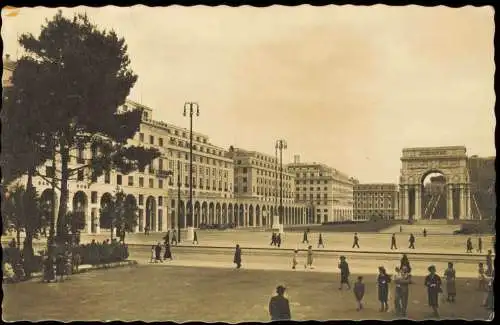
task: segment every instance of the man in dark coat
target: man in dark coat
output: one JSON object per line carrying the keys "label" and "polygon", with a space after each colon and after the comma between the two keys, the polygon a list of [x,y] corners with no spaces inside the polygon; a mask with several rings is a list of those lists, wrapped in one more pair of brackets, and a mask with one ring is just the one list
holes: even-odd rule
{"label": "man in dark coat", "polygon": [[271,237],[271,241],[270,245],[272,246],[276,246],[276,234],[277,233],[273,232]]}
{"label": "man in dark coat", "polygon": [[159,241],[155,247],[155,263],[159,261],[162,262],[164,261],[161,258],[161,246]]}
{"label": "man in dark coat", "polygon": [[307,243],[307,244],[309,243],[307,233],[307,231],[304,231],[303,236],[303,242],[301,243]]}
{"label": "man in dark coat", "polygon": [[467,239],[466,246],[466,253],[472,253],[473,247],[471,238],[470,237]]}
{"label": "man in dark coat", "polygon": [[164,260],[168,259],[172,260],[173,259],[172,256],[170,245],[168,241],[166,243],[165,241],[164,247],[165,245],[164,259]]}
{"label": "man in dark coat", "polygon": [[322,235],[320,232],[318,242],[318,249],[321,245],[322,248],[324,248],[323,237],[322,239]]}
{"label": "man in dark coat", "polygon": [[442,291],[441,284],[441,279],[436,273],[436,267],[432,265],[428,267],[429,275],[426,276],[424,284],[427,286],[428,296],[428,305],[433,309],[434,317],[439,317],[438,309],[439,303],[439,295]]}
{"label": "man in dark coat", "polygon": [[356,248],[354,247],[360,248],[359,243],[359,239],[357,233],[354,234],[354,239],[353,243],[352,248]]}
{"label": "man in dark coat", "polygon": [[486,272],[485,270],[486,275],[491,277],[491,276],[493,272],[493,266],[492,255],[492,251],[490,250],[489,249],[486,258]]}
{"label": "man in dark coat", "polygon": [[291,320],[291,313],[288,299],[284,297],[285,287],[281,286],[281,285],[276,288],[277,295],[271,298],[269,304],[269,312],[272,321]]}
{"label": "man in dark coat", "polygon": [[165,245],[166,244],[170,242],[170,232],[168,229],[167,231],[164,237],[163,237]]}
{"label": "man in dark coat", "polygon": [[241,249],[239,245],[240,244],[237,244],[235,250],[234,258],[233,263],[235,263],[237,265],[237,269],[241,268],[241,264],[242,260],[241,255]]}
{"label": "man in dark coat", "polygon": [[409,249],[415,249],[415,238],[413,234],[411,232],[409,239]]}
{"label": "man in dark coat", "polygon": [[380,268],[379,266],[379,274],[377,278],[378,292],[378,298],[381,304],[380,312],[384,312],[388,311],[388,303],[389,285],[390,281],[391,283],[391,278],[386,272],[385,268],[381,266]]}
{"label": "man in dark coat", "polygon": [[341,273],[340,276],[341,277],[340,282],[339,290],[342,290],[343,286],[343,284],[346,284],[347,288],[350,289],[349,277],[350,273],[349,266],[346,260],[345,256],[340,256],[340,263],[338,264],[338,268],[339,268]]}
{"label": "man in dark coat", "polygon": [[482,253],[482,239],[479,235],[478,240],[478,246],[477,251],[480,253]]}
{"label": "man in dark coat", "polygon": [[193,244],[199,244],[198,240],[197,233],[198,232],[194,231]]}
{"label": "man in dark coat", "polygon": [[397,249],[396,240],[395,233],[393,233],[391,239],[391,248],[389,249],[394,250],[392,249]]}

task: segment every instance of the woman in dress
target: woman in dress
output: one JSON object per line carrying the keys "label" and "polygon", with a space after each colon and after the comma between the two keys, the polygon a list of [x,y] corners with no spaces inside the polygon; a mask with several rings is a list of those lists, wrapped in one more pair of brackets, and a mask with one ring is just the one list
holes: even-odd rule
{"label": "woman in dress", "polygon": [[445,270],[444,275],[446,282],[447,301],[450,302],[455,302],[456,290],[456,286],[455,282],[456,278],[456,272],[451,261],[448,264],[448,268]]}
{"label": "woman in dress", "polygon": [[381,304],[380,312],[384,312],[388,311],[388,305],[389,285],[390,281],[391,283],[391,279],[390,277],[386,272],[385,268],[383,266],[379,266],[379,274],[377,278],[378,294],[378,298]]}
{"label": "woman in dress", "polygon": [[441,279],[436,273],[436,269],[434,265],[428,267],[429,275],[426,276],[424,284],[427,286],[428,296],[428,302],[429,306],[433,309],[434,316],[439,317],[438,309],[439,305],[439,295],[442,291],[441,285],[442,283]]}

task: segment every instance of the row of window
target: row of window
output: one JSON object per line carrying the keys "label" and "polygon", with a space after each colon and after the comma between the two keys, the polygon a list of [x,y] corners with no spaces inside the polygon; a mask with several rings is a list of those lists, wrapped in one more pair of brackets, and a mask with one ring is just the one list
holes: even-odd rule
{"label": "row of window", "polygon": [[[97,204],[98,202],[98,192],[96,191],[92,191],[91,194],[91,203],[93,204]],[[138,196],[138,205],[140,206],[144,205],[144,195],[140,194]],[[158,206],[163,206],[164,198],[163,196],[158,196],[157,198]]]}
{"label": "row of window", "polygon": [[[226,161],[224,161],[200,155],[193,154],[193,163],[197,162],[206,164],[211,165],[218,166],[226,168],[231,168],[232,164]],[[175,156],[180,160],[182,156],[185,160],[189,161],[189,153],[185,152],[177,151]],[[174,154],[172,150],[169,150],[169,156],[173,158]]]}

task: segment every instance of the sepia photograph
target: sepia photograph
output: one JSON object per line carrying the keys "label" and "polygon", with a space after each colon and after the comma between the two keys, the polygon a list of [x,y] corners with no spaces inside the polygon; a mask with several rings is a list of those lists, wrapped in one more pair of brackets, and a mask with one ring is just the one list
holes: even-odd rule
{"label": "sepia photograph", "polygon": [[1,7],[3,48],[2,101],[1,111],[2,321],[43,321],[246,322],[354,320],[493,320],[494,300],[496,221],[494,7],[378,6],[335,5],[315,6],[149,6]]}

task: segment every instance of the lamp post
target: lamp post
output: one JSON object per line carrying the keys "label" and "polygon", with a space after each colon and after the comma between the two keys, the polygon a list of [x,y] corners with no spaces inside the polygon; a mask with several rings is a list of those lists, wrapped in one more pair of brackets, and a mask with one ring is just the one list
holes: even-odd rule
{"label": "lamp post", "polygon": [[178,191],[177,210],[177,223],[178,237],[177,241],[180,242],[181,240],[181,233],[180,229],[181,223],[181,208],[180,210],[181,204],[181,175],[180,177],[181,171],[181,164],[179,159],[177,162],[178,175],[177,180]]}
{"label": "lamp post", "polygon": [[279,223],[283,225],[283,175],[282,156],[282,151],[286,149],[287,149],[287,144],[285,140],[281,139],[280,139],[276,141],[276,143],[275,148],[280,151],[280,197],[279,218]]}
{"label": "lamp post", "polygon": [[193,190],[192,182],[193,162],[193,152],[192,154],[193,146],[193,133],[192,129],[193,121],[193,115],[199,116],[199,105],[194,102],[186,102],[184,106],[184,111],[183,115],[186,116],[188,113],[190,120],[190,160],[189,183],[189,202],[187,207],[189,210],[189,214],[187,220],[188,236],[188,240],[193,240],[193,234],[194,236],[193,229]]}

